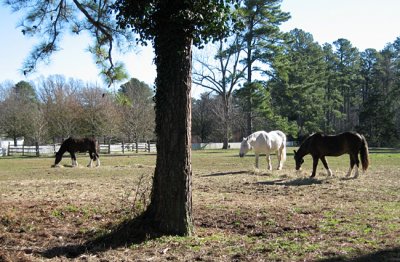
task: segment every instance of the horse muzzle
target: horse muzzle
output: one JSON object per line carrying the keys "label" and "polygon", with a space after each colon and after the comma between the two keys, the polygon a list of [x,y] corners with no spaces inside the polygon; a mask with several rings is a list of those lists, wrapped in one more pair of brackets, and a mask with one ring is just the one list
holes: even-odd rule
{"label": "horse muzzle", "polygon": [[244,153],[239,153],[239,155],[241,158],[244,157]]}

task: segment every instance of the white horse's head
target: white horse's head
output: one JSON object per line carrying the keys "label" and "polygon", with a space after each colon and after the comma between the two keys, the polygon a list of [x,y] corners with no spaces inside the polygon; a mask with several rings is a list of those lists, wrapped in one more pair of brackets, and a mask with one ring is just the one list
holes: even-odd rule
{"label": "white horse's head", "polygon": [[248,140],[248,138],[243,138],[243,142],[242,140],[240,148],[239,156],[242,157],[250,150],[251,150],[251,146]]}

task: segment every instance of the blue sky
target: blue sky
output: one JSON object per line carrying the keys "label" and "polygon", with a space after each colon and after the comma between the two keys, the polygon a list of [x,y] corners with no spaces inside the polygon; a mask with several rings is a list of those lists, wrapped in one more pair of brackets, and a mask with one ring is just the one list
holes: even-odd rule
{"label": "blue sky", "polygon": [[[346,38],[361,51],[367,48],[383,49],[386,44],[393,41],[400,36],[400,14],[400,0],[283,0],[282,10],[291,13],[292,18],[281,27],[285,32],[295,28],[300,28],[314,35],[314,40],[322,44],[327,42],[331,43],[340,38]],[[62,50],[53,56],[49,64],[41,64],[38,68],[37,73],[24,77],[19,70],[24,60],[36,41],[23,36],[17,26],[18,22],[22,17],[18,14],[12,14],[9,9],[1,5],[0,10],[1,21],[0,26],[1,39],[0,44],[0,83],[6,80],[17,82],[23,80],[27,81],[34,80],[41,76],[46,77],[53,74],[60,74],[90,82],[103,83],[98,75],[98,71],[90,54],[85,51],[90,41],[89,37],[66,35],[61,46]],[[155,67],[153,63],[153,53],[151,48],[138,49],[134,52],[120,57],[126,65],[130,76],[152,85],[155,77]],[[195,94],[198,90],[193,90]]]}

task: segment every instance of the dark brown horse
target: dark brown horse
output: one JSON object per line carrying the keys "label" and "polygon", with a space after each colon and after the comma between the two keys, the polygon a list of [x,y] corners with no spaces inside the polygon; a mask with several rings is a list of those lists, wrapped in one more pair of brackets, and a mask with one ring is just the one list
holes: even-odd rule
{"label": "dark brown horse", "polygon": [[69,152],[71,156],[72,166],[78,166],[75,153],[78,152],[89,152],[90,160],[88,167],[92,167],[92,163],[95,159],[97,161],[96,166],[100,166],[100,162],[98,152],[99,154],[99,147],[96,139],[92,138],[72,138],[70,137],[63,142],[59,150],[56,154],[55,162],[54,166],[57,166],[60,161],[61,161],[62,157],[65,152]]}
{"label": "dark brown horse", "polygon": [[329,176],[331,176],[332,172],[329,168],[325,156],[339,156],[345,154],[350,154],[350,168],[347,174],[349,177],[355,164],[357,167],[354,177],[358,177],[358,170],[360,161],[358,155],[360,153],[363,172],[367,170],[369,164],[368,149],[367,141],[363,135],[353,132],[346,132],[338,135],[325,135],[318,133],[310,135],[301,145],[298,151],[294,151],[294,157],[296,164],[296,170],[299,170],[304,161],[303,157],[308,154],[311,154],[313,161],[313,170],[311,176],[313,178],[316,174],[316,170],[319,158],[327,170]]}

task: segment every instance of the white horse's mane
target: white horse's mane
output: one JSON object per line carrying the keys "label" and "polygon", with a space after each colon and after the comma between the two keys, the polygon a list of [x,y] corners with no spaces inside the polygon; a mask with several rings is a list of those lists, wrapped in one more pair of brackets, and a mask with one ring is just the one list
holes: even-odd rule
{"label": "white horse's mane", "polygon": [[257,131],[257,132],[255,132],[251,134],[244,139],[245,141],[250,142],[256,139],[256,136],[258,132],[260,132],[261,131]]}

